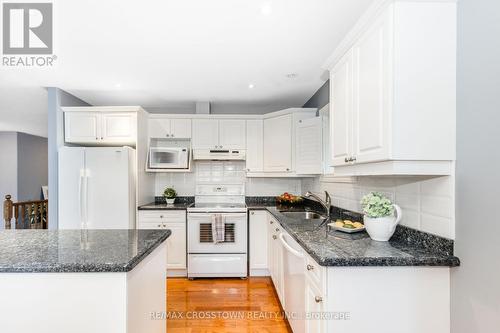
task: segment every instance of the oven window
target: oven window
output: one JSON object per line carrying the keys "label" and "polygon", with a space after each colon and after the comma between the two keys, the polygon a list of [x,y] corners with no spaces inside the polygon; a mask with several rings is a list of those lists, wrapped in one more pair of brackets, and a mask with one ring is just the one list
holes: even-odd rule
{"label": "oven window", "polygon": [[[212,228],[212,223],[200,223],[199,225],[200,231],[200,237],[199,242],[202,243],[213,243]],[[235,241],[235,224],[233,223],[225,223],[224,243],[234,243]]]}
{"label": "oven window", "polygon": [[152,154],[152,162],[155,164],[177,164],[178,154],[178,152],[158,151],[157,151]]}

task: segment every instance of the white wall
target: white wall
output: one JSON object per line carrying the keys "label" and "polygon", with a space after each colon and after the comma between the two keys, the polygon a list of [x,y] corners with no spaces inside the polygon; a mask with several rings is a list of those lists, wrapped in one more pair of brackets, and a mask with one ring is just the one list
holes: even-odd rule
{"label": "white wall", "polygon": [[[0,207],[3,207],[3,202],[7,193],[12,196],[12,201],[17,201],[17,132],[0,132],[0,163],[2,163],[0,175],[0,201],[2,204]],[[0,229],[4,229],[3,210],[2,211],[0,222]]]}
{"label": "white wall", "polygon": [[354,183],[336,183],[321,181],[317,178],[311,180],[303,179],[302,184],[303,191],[312,189],[316,192],[328,191],[332,197],[332,204],[342,208],[358,212],[362,212],[360,201],[363,196],[371,191],[382,192],[401,207],[403,212],[402,224],[415,229],[453,239],[455,234],[454,203],[454,176],[445,177],[358,177]]}
{"label": "white wall", "polygon": [[460,267],[453,268],[451,278],[451,333],[496,333],[500,331],[500,221],[498,215],[500,192],[500,135],[499,131],[500,119],[500,42],[500,2],[496,0],[459,0],[458,5],[458,51],[457,84],[457,166],[456,170],[457,192],[456,214],[457,218],[455,248],[455,252],[461,261]]}
{"label": "white wall", "polygon": [[297,194],[301,194],[301,183],[300,179],[269,178],[245,178],[245,163],[240,161],[236,162],[194,162],[194,171],[189,173],[160,173],[156,175],[155,188],[155,195],[160,197],[166,187],[174,187],[177,191],[179,196],[193,196],[195,192],[195,187],[197,183],[246,183],[246,196],[274,196],[284,192],[288,192]]}

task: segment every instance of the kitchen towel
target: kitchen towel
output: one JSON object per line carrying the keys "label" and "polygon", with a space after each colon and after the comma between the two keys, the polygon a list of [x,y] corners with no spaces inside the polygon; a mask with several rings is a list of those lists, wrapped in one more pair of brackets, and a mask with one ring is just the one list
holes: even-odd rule
{"label": "kitchen towel", "polygon": [[223,214],[213,214],[212,217],[212,236],[214,244],[221,243],[219,242],[224,242],[225,236],[225,218],[221,215]]}

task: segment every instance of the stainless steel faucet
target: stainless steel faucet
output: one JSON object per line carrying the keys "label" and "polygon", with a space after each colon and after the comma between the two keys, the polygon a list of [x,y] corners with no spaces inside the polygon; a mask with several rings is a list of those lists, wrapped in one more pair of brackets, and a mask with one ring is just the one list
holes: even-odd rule
{"label": "stainless steel faucet", "polygon": [[321,199],[320,197],[313,193],[309,191],[307,191],[305,195],[306,198],[311,197],[315,198],[320,204],[324,207],[327,219],[329,220],[330,218],[331,198],[328,192],[326,190],[325,193],[325,200]]}

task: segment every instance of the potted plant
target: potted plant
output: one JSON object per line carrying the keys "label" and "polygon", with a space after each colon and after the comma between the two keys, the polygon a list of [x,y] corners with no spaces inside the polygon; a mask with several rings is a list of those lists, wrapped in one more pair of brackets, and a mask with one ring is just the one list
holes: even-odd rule
{"label": "potted plant", "polygon": [[364,223],[366,230],[371,238],[372,239],[378,241],[388,241],[394,233],[397,225],[402,217],[402,213],[400,207],[392,202],[382,194],[377,192],[371,192],[363,197],[361,203],[364,214]]}
{"label": "potted plant", "polygon": [[165,189],[163,195],[166,200],[167,204],[173,204],[177,195],[176,189],[169,187]]}

